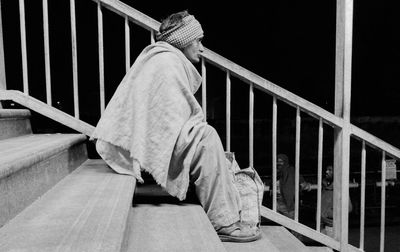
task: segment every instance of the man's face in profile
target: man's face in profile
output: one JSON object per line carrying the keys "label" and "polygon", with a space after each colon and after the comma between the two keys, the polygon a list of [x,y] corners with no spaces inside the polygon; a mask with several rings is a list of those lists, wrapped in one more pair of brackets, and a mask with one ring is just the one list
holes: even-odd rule
{"label": "man's face in profile", "polygon": [[283,168],[284,164],[284,160],[281,158],[277,158],[277,169],[278,175],[280,174]]}
{"label": "man's face in profile", "polygon": [[327,181],[333,181],[333,168],[332,166],[328,166],[325,173],[325,177]]}

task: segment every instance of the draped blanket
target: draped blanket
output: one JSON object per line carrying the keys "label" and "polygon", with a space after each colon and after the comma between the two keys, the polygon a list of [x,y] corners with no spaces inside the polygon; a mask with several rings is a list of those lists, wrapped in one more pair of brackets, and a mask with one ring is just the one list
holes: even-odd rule
{"label": "draped blanket", "polygon": [[[198,143],[203,135],[206,124],[202,110],[194,96],[201,83],[201,77],[196,69],[180,50],[164,42],[158,42],[145,48],[121,82],[98,123],[91,139],[97,139],[124,153],[129,153],[132,165],[127,172],[115,169],[118,173],[131,174],[141,180],[139,168],[148,172],[153,176],[157,183],[164,187],[170,194],[177,197],[181,200],[185,198],[189,182],[189,169]],[[116,153],[114,159],[121,158]]]}

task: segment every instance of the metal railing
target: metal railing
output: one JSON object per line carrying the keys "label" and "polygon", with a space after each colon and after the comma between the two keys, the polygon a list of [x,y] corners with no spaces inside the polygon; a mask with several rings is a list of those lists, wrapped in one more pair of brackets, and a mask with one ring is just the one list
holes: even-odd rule
{"label": "metal railing", "polygon": [[[361,187],[360,240],[359,249],[363,250],[364,246],[365,206],[366,149],[369,146],[381,152],[382,159],[381,166],[382,173],[381,230],[381,251],[384,251],[385,209],[385,186],[386,178],[385,159],[387,155],[396,159],[400,159],[400,151],[396,148],[353,125],[349,122],[251,72],[206,48],[201,60],[202,88],[202,105],[205,115],[207,115],[207,64],[213,65],[222,70],[226,75],[226,150],[231,152],[231,113],[232,93],[231,79],[236,78],[249,86],[249,141],[248,145],[249,153],[249,166],[254,166],[254,88],[272,96],[271,110],[272,114],[272,133],[272,210],[264,209],[264,215],[288,227],[335,249],[341,250],[354,249],[354,247],[341,244],[339,240],[328,237],[320,233],[322,171],[324,137],[324,127],[328,126],[339,130],[348,129],[351,137],[358,139],[362,143],[361,156]],[[295,185],[295,216],[293,221],[277,214],[277,168],[276,163],[278,136],[277,122],[278,118],[278,101],[284,102],[296,110],[295,123]],[[317,195],[316,228],[312,229],[298,222],[299,216],[299,187],[301,131],[302,116],[305,112],[318,122],[317,181],[318,188]],[[150,43],[154,43],[154,32],[158,30],[160,23],[129,6],[117,0],[93,0],[97,5],[98,57],[99,91],[100,97],[100,114],[104,111],[106,105],[104,73],[103,10],[105,8],[122,17],[124,21],[125,61],[125,71],[129,71],[131,49],[130,24],[132,23],[148,30],[150,34]],[[77,36],[76,27],[75,0],[70,0],[71,48],[74,115],[76,119],[80,118],[79,100]],[[46,86],[46,102],[50,107],[52,104],[51,92],[52,88],[49,39],[48,0],[43,0],[43,28]],[[23,92],[28,96],[32,88],[28,82],[28,63],[25,24],[25,0],[19,0],[20,22],[20,41],[22,62]],[[1,24],[1,0],[0,2],[0,91],[6,89],[6,81],[4,61],[3,32]],[[11,99],[24,100],[17,95],[13,94],[7,97],[9,93],[5,92],[0,96],[2,100]],[[88,134],[92,129],[85,124],[84,133]],[[346,172],[342,180],[349,180],[349,176]],[[62,117],[64,121],[72,119]],[[46,113],[49,117],[53,114]],[[345,235],[349,231],[345,230]]]}

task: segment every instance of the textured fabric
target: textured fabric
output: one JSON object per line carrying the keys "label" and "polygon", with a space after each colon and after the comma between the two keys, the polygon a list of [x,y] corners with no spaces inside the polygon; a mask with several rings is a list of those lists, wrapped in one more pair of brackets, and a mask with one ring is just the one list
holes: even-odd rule
{"label": "textured fabric", "polygon": [[232,180],[239,194],[240,198],[240,218],[241,222],[248,224],[252,226],[258,226],[261,221],[261,208],[264,191],[264,185],[261,179],[258,174],[253,167],[249,167],[241,169],[235,159],[233,153],[229,152],[226,154],[228,162],[228,168],[231,173]]}
{"label": "textured fabric", "polygon": [[189,182],[189,171],[195,150],[205,130],[204,116],[200,106],[193,95],[201,84],[201,77],[195,68],[180,50],[164,42],[157,42],[145,48],[135,62],[118,87],[96,127],[91,139],[99,139],[114,148],[120,148],[127,151],[132,159],[132,168],[118,167],[127,170],[124,174],[132,174],[140,180],[140,169],[145,170],[153,176],[157,183],[164,187],[168,193],[181,199],[185,198]]}
{"label": "textured fabric", "polygon": [[228,169],[229,162],[227,162],[221,141],[215,129],[207,125],[204,133],[197,147],[193,160],[190,174],[196,190],[196,194],[207,215],[215,229],[218,230],[222,227],[228,226],[240,220],[240,196],[233,183],[231,175]]}
{"label": "textured fabric", "polygon": [[193,15],[189,15],[183,18],[183,25],[175,27],[162,33],[157,34],[157,41],[164,41],[178,48],[178,49],[182,49],[189,45],[193,40],[203,37],[204,33],[200,24],[194,17]]}

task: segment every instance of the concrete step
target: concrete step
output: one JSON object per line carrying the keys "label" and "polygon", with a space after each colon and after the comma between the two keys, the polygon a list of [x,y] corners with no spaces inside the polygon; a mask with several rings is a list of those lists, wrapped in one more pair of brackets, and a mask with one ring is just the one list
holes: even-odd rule
{"label": "concrete step", "polygon": [[131,211],[128,223],[130,224],[127,234],[125,243],[122,251],[144,251],[148,252],[157,251],[177,251],[226,251],[204,211],[200,205],[193,191],[189,191],[185,200],[180,202],[177,198],[171,196],[152,180],[145,179],[145,184],[138,184],[136,188],[133,200],[133,207]]}
{"label": "concrete step", "polygon": [[223,243],[226,249],[226,251],[233,252],[252,251],[256,252],[260,251],[279,252],[292,252],[294,251],[299,252],[303,252],[309,251],[307,247],[302,243],[291,233],[285,228],[281,226],[261,226],[262,232],[262,238],[256,241],[248,243],[239,243],[225,242]]}
{"label": "concrete step", "polygon": [[160,204],[139,204],[134,206],[131,210],[131,215],[129,221],[132,224],[129,229],[126,243],[122,251],[144,251],[149,252],[172,251],[176,252],[197,251],[211,252],[214,251],[218,252],[225,251],[224,247],[211,224],[203,209],[200,205],[187,203],[179,204],[171,204],[164,203]]}
{"label": "concrete step", "polygon": [[281,226],[261,226],[263,234],[262,239],[248,243],[235,243],[225,242],[221,243],[203,210],[196,199],[193,190],[189,191],[187,198],[183,203],[172,197],[159,186],[155,184],[138,184],[134,197],[134,205],[129,222],[133,225],[130,229],[127,245],[123,251],[226,251],[232,252],[255,251],[281,251],[285,252],[300,251],[310,251],[307,247],[285,228]]}
{"label": "concrete step", "polygon": [[308,246],[309,251],[312,252],[333,252],[334,250],[328,247],[320,246]]}
{"label": "concrete step", "polygon": [[25,109],[0,109],[0,140],[28,134],[32,134],[30,119],[31,114],[29,110]]}
{"label": "concrete step", "polygon": [[0,140],[0,227],[15,216],[57,183],[63,178],[75,169],[87,159],[86,140],[86,136],[81,134],[29,134],[26,135]]}
{"label": "concrete step", "polygon": [[61,181],[26,209],[0,229],[0,251],[119,251],[123,242],[129,210],[132,205],[132,201],[135,185],[135,180],[132,176],[118,175],[108,168],[102,160],[89,160]]}

